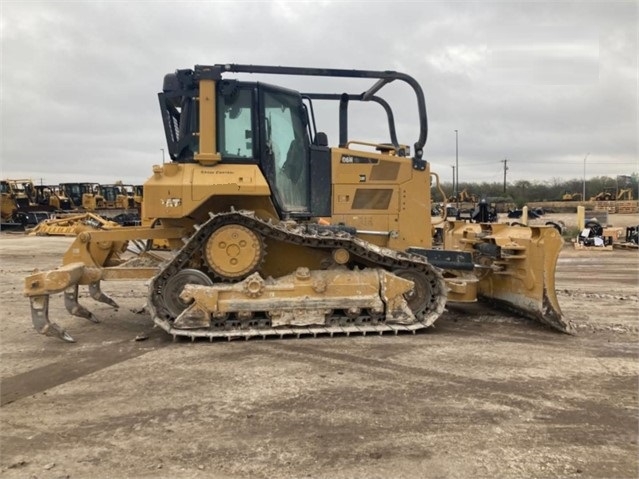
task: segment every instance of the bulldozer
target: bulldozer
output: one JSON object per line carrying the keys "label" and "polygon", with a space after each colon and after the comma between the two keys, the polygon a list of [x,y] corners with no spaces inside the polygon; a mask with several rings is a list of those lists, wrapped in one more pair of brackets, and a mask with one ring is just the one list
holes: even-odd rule
{"label": "bulldozer", "polygon": [[38,207],[38,204],[36,200],[36,190],[33,181],[29,179],[7,179],[2,181],[7,185],[2,189],[12,194],[18,209],[25,211]]}
{"label": "bulldozer", "polygon": [[36,203],[45,207],[50,207],[57,211],[68,211],[73,209],[71,199],[67,197],[64,191],[60,186],[52,185],[34,185],[35,193]]}
{"label": "bulldozer", "polygon": [[[141,224],[139,213],[141,206],[141,186],[125,185],[119,181],[111,185],[102,185],[95,183],[64,183],[57,187],[37,186],[39,202],[65,206],[61,208],[57,207],[59,213],[53,218],[43,220],[28,230],[28,234],[34,236],[74,236],[88,227],[92,229],[111,229],[115,223],[127,226]],[[70,196],[66,197],[67,191]]]}
{"label": "bulldozer", "polygon": [[582,193],[572,193],[568,191],[566,191],[562,196],[561,200],[564,201],[582,201],[583,197]]}
{"label": "bulldozer", "polygon": [[115,209],[132,209],[136,206],[133,197],[133,186],[124,185],[120,180],[114,184],[104,185],[100,185],[99,190],[104,200],[106,208]]}
{"label": "bulldozer", "polygon": [[121,204],[128,208],[132,209],[136,208],[139,209],[141,208],[143,192],[143,185],[137,185],[125,184],[121,181],[116,181],[115,186],[119,188],[121,194],[127,197],[121,199]]}
{"label": "bulldozer", "polygon": [[48,203],[42,205],[38,201],[38,192],[31,179],[6,179],[1,181],[0,192],[0,229],[23,229],[27,227],[36,225],[40,222],[49,218],[51,213],[57,209],[56,206]]}
{"label": "bulldozer", "polygon": [[23,228],[23,225],[14,218],[14,214],[18,211],[19,206],[17,201],[16,196],[13,192],[11,185],[8,180],[2,180],[0,183],[0,229],[6,230],[7,229],[14,229]]}
{"label": "bulldozer", "polygon": [[100,193],[100,185],[97,183],[92,183],[84,182],[82,183],[61,183],[60,188],[71,201],[74,208],[89,211],[94,211],[98,209],[105,208],[105,202],[104,198]]}
{"label": "bulldozer", "polygon": [[143,185],[133,185],[133,195],[134,207],[138,208],[140,211],[142,206],[143,200]]}
{"label": "bulldozer", "polygon": [[[413,332],[431,327],[449,303],[484,301],[542,322],[558,331],[571,332],[571,325],[562,314],[554,288],[555,265],[564,241],[555,228],[546,226],[510,226],[506,224],[453,221],[431,216],[431,181],[439,185],[439,178],[423,157],[428,131],[425,96],[418,81],[401,72],[228,64],[201,65],[167,74],[158,97],[171,162],[155,166],[144,187],[142,226],[80,231],[56,270],[35,272],[25,278],[24,292],[30,301],[32,322],[37,331],[73,343],[73,336],[49,318],[49,301],[53,294],[63,293],[66,309],[73,315],[98,322],[94,314],[78,302],[78,287],[87,284],[91,298],[117,308],[116,302],[101,290],[101,282],[113,280],[139,280],[148,282],[147,310],[155,324],[174,337],[214,339],[285,337]],[[306,77],[372,83],[364,92],[313,93],[242,79],[243,74]],[[412,91],[419,134],[412,145],[399,141],[393,109],[379,92],[392,82]],[[384,141],[358,140],[349,136],[349,105],[355,103],[383,109],[388,137]],[[126,253],[129,242],[165,241],[172,253],[161,263],[143,267]],[[332,147],[313,106],[324,101],[337,106],[339,139]],[[435,235],[443,240],[438,248],[432,247]]]}

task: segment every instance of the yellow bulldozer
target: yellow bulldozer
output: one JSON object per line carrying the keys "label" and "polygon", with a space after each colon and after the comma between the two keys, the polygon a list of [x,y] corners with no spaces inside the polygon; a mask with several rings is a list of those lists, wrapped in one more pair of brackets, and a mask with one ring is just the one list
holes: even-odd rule
{"label": "yellow bulldozer", "polygon": [[561,200],[564,201],[582,201],[583,197],[582,193],[572,193],[568,191],[566,191],[562,196]]}
{"label": "yellow bulldozer", "polygon": [[97,183],[91,183],[86,182],[82,183],[61,183],[60,188],[71,201],[74,208],[80,210],[93,211],[105,208],[105,202],[104,198],[100,193],[100,185]]}
{"label": "yellow bulldozer", "polygon": [[479,199],[477,195],[468,193],[467,189],[465,188],[457,195],[452,195],[448,198],[448,202],[473,203],[478,203]]}
{"label": "yellow bulldozer", "polygon": [[33,226],[49,218],[51,213],[59,208],[55,203],[45,202],[39,202],[38,190],[30,179],[3,179],[0,185],[0,229],[23,229],[30,226]]}
{"label": "yellow bulldozer", "polygon": [[133,209],[135,206],[133,196],[133,194],[129,195],[129,189],[132,194],[132,186],[128,187],[124,185],[119,181],[114,184],[104,185],[100,185],[99,188],[101,195],[104,199],[105,208],[116,209]]}
{"label": "yellow bulldozer", "polygon": [[71,199],[67,197],[63,189],[58,185],[34,185],[35,193],[35,200],[39,205],[51,207],[58,211],[68,211],[73,209]]}
{"label": "yellow bulldozer", "polygon": [[[506,224],[450,221],[431,216],[430,178],[439,179],[423,156],[428,130],[424,92],[415,78],[400,72],[223,64],[182,69],[166,75],[159,101],[171,162],[153,167],[152,175],[144,185],[143,210],[143,226],[81,231],[63,257],[63,265],[54,271],[34,272],[25,279],[25,293],[30,300],[33,325],[38,332],[73,341],[68,333],[48,317],[50,295],[63,292],[68,312],[96,322],[95,316],[78,302],[78,285],[87,285],[93,299],[118,307],[101,289],[101,281],[135,279],[149,282],[147,308],[155,324],[173,336],[193,339],[286,337],[411,332],[430,327],[450,302],[488,301],[567,333],[572,328],[560,310],[554,287],[555,266],[564,240],[552,226],[510,226]],[[310,77],[357,82],[369,79],[373,85],[361,93],[312,93],[239,79],[237,73]],[[412,89],[419,129],[412,147],[398,139],[392,107],[379,93],[393,81]],[[388,141],[356,140],[349,136],[349,107],[352,103],[376,105],[386,113]],[[124,254],[130,242],[165,241],[173,251],[170,259],[158,265],[141,267]],[[313,105],[330,101],[339,111],[338,144],[331,147]],[[442,247],[432,247],[435,235],[442,239]]]}

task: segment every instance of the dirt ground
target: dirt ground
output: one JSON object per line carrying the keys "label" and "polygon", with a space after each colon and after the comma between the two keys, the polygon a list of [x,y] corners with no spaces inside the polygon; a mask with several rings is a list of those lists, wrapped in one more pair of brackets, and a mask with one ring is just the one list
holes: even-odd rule
{"label": "dirt ground", "polygon": [[[79,341],[73,345],[41,335],[32,330],[28,302],[22,295],[23,278],[34,269],[56,268],[71,239],[1,234],[0,239],[0,474],[5,478],[143,478],[147,477],[220,478],[638,478],[639,372],[639,251],[577,251],[567,244],[559,258],[555,285],[563,312],[577,326],[577,335],[560,334],[530,321],[475,305],[462,308],[451,307],[428,332],[412,335],[218,342],[174,342],[136,310],[145,305],[146,285],[138,282],[110,282],[102,286],[121,306],[118,311],[92,301],[83,290],[80,300],[103,320],[99,325],[67,315],[60,295],[52,299],[51,315]],[[610,216],[614,226],[637,225],[639,218]],[[135,342],[139,333],[148,333],[148,341]]]}

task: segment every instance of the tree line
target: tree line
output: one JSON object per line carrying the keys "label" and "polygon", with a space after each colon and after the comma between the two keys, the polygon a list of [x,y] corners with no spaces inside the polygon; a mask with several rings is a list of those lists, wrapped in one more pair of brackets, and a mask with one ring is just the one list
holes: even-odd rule
{"label": "tree line", "polygon": [[[574,179],[566,180],[559,178],[555,178],[545,181],[536,181],[520,180],[513,183],[506,183],[505,188],[503,182],[483,182],[479,183],[471,182],[460,182],[458,192],[465,191],[470,195],[474,195],[478,198],[485,198],[493,201],[497,198],[512,202],[521,207],[529,202],[552,201],[561,201],[564,194],[582,193],[583,187],[583,179]],[[634,201],[639,199],[639,172],[631,175],[625,175],[616,177],[604,176],[591,177],[586,179],[585,190],[585,200],[589,199],[604,191],[619,191],[630,187]],[[444,182],[440,185],[448,197],[453,196],[454,190],[452,182]],[[441,193],[433,186],[431,190],[433,201],[442,202]]]}

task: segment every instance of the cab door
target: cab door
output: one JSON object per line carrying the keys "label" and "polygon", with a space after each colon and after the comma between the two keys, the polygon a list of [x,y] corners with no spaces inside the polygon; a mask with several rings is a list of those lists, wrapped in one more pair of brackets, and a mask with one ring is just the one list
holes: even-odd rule
{"label": "cab door", "polygon": [[261,127],[263,132],[262,167],[271,187],[274,201],[282,217],[302,217],[310,215],[310,184],[309,155],[310,143],[306,123],[306,117],[301,96],[297,93],[264,86],[261,91]]}

